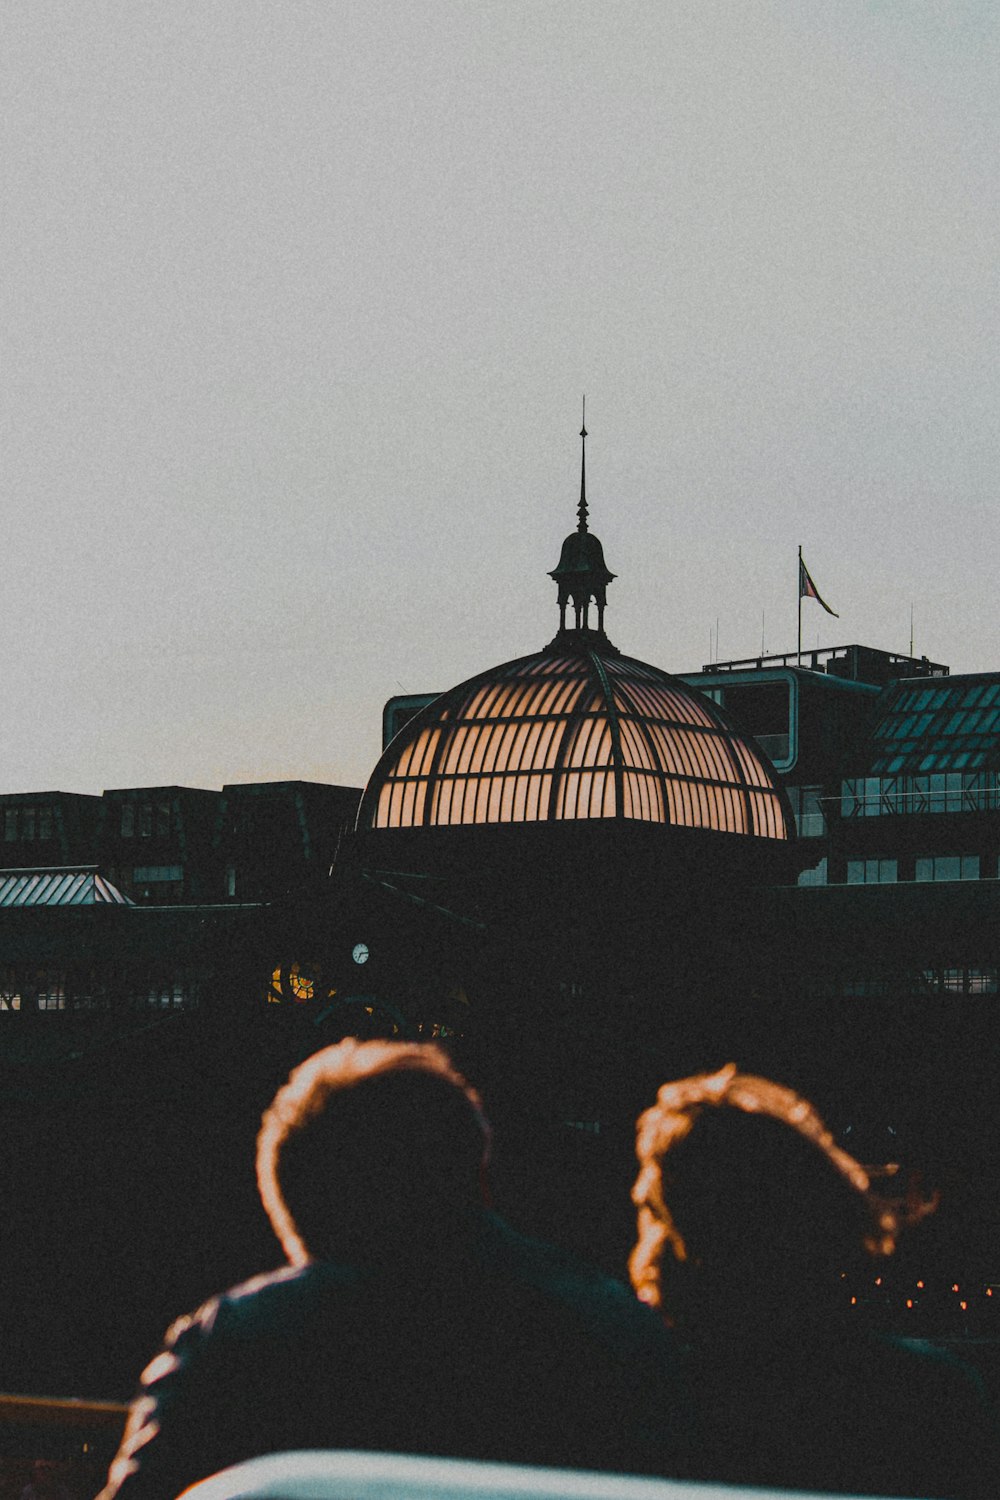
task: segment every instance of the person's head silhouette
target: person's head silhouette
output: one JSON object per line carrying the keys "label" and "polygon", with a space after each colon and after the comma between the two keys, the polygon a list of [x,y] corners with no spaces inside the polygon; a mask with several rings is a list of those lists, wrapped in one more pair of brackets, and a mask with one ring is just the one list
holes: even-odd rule
{"label": "person's head silhouette", "polygon": [[[654,1104],[638,1121],[637,1152],[641,1168],[631,1195],[638,1209],[638,1240],[630,1260],[630,1275],[639,1297],[680,1323],[760,1315],[770,1319],[824,1313],[840,1273],[850,1273],[865,1255],[891,1255],[902,1223],[933,1205],[907,1206],[882,1195],[872,1186],[875,1173],[840,1148],[812,1105],[790,1089],[728,1066],[716,1073],[700,1075],[663,1085]],[[877,1176],[893,1175],[895,1167],[886,1167]]]}
{"label": "person's head silhouette", "polygon": [[433,1044],[348,1040],[317,1053],[294,1070],[264,1115],[257,1146],[257,1179],[264,1207],[290,1263],[300,1265],[315,1258],[365,1264],[398,1254],[404,1247],[411,1255],[444,1250],[472,1208],[484,1202],[490,1132],[477,1094]]}

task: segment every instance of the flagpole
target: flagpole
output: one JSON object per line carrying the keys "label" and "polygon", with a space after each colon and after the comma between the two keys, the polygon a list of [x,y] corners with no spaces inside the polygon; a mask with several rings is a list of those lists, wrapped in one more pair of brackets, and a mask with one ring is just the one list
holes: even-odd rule
{"label": "flagpole", "polygon": [[802,589],[801,585],[802,575],[802,549],[800,544],[798,550],[798,571],[797,584],[798,600],[797,604],[798,616],[797,647],[797,664],[801,669],[801,609]]}

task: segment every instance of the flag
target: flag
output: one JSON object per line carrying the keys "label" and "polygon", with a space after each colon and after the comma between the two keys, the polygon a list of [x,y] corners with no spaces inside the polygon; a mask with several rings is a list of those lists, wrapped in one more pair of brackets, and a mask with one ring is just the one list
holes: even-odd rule
{"label": "flag", "polygon": [[817,602],[829,613],[839,619],[838,614],[822,599],[815,585],[803,560],[800,551],[799,558],[799,598],[812,598]]}

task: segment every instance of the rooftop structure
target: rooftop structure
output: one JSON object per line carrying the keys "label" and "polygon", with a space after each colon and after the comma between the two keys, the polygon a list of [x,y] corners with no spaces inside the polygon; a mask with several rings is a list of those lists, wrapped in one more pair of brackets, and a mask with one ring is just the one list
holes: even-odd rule
{"label": "rooftop structure", "polygon": [[[540,652],[494,667],[444,693],[408,717],[373,772],[359,810],[358,831],[604,819],[629,820],[773,840],[787,840],[790,824],[785,797],[767,757],[718,705],[660,669],[622,655],[604,634],[605,589],[615,576],[606,567],[601,544],[587,526],[584,425],[578,527],[563,543],[559,564],[549,575],[558,583],[559,630],[553,641]],[[596,629],[590,627],[590,604],[597,607]],[[567,625],[566,607],[572,601],[575,618]]]}
{"label": "rooftop structure", "polygon": [[0,907],[27,907],[88,906],[97,904],[124,905],[133,904],[111,882],[101,875],[95,867],[78,869],[55,868],[0,870]]}

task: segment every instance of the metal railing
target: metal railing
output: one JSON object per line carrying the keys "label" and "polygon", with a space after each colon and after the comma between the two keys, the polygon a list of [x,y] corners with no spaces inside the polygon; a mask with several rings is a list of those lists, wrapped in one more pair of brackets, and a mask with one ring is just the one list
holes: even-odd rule
{"label": "metal railing", "polygon": [[901,791],[889,790],[871,794],[847,793],[821,798],[821,802],[838,809],[842,817],[850,817],[975,812],[1000,810],[1000,786],[974,788],[956,788],[931,791]]}

